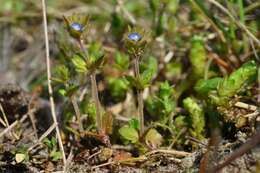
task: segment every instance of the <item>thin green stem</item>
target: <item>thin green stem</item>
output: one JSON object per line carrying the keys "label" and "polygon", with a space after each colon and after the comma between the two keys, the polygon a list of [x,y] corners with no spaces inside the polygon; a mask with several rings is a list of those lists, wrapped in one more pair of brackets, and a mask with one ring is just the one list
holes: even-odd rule
{"label": "thin green stem", "polygon": [[76,116],[80,131],[84,130],[83,129],[83,127],[81,121],[81,116],[80,109],[77,102],[76,98],[73,94],[73,96],[70,97],[72,98],[70,98],[75,112]]}
{"label": "thin green stem", "polygon": [[[91,87],[92,97],[94,101],[96,109],[96,117],[97,129],[99,133],[102,133],[102,123],[101,108],[98,94],[98,90],[97,86],[96,77],[95,71],[90,75],[91,81]],[[83,41],[82,40],[78,40],[78,42],[82,52],[87,56],[88,56],[88,52],[87,51],[84,47],[83,45]]]}
{"label": "thin green stem", "polygon": [[[143,90],[139,89],[137,89],[137,93],[138,109],[138,116],[140,124],[140,133],[141,137],[144,132],[144,117],[143,110],[144,106],[143,101]],[[139,57],[137,55],[134,59],[134,68],[135,76],[136,78],[140,79],[139,61]]]}
{"label": "thin green stem", "polygon": [[95,73],[93,72],[94,73],[90,75],[91,80],[92,92],[92,98],[94,99],[96,110],[96,119],[98,132],[100,132],[101,134],[102,130],[102,121],[101,112],[99,99],[97,86],[96,77]]}

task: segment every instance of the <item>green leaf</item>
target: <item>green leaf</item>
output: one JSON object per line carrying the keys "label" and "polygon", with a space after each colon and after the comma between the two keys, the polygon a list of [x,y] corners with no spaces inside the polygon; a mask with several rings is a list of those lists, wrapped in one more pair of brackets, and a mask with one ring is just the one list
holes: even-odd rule
{"label": "green leaf", "polygon": [[207,96],[208,93],[213,90],[216,90],[219,85],[223,80],[222,78],[217,77],[215,78],[210,79],[206,80],[202,80],[204,79],[198,81],[195,86],[194,88],[197,93],[202,95]]}
{"label": "green leaf", "polygon": [[173,89],[169,84],[167,81],[163,83],[160,83],[158,92],[154,95],[149,97],[148,98],[145,103],[146,104],[146,108],[150,115],[152,115],[154,119],[158,120],[163,124],[167,123],[168,120],[170,115],[174,112],[176,103],[175,103],[173,95]]}
{"label": "green leaf", "polygon": [[155,58],[151,56],[152,57],[150,57],[140,65],[140,73],[141,71],[140,78],[140,82],[139,82],[141,86],[142,90],[143,89],[148,86],[152,79],[156,73],[158,68],[158,63],[156,59],[157,58]]}
{"label": "green leaf", "polygon": [[51,79],[54,81],[60,83],[66,83],[69,79],[70,78],[69,69],[64,65],[61,65],[57,66],[54,70],[54,76],[56,76]]}
{"label": "green leaf", "polygon": [[155,149],[159,147],[162,143],[163,139],[162,135],[155,129],[151,128],[153,129],[150,129],[147,133],[145,137],[145,142],[150,148]]}
{"label": "green leaf", "polygon": [[70,85],[66,87],[66,96],[70,97],[71,96],[77,91],[78,91],[79,87],[79,85],[71,84]]}
{"label": "green leaf", "polygon": [[204,73],[206,65],[206,50],[204,46],[204,42],[203,42],[201,37],[197,36],[194,36],[192,40],[191,50],[190,51],[189,57],[192,65],[192,69],[193,73],[196,78],[200,78],[204,76]]}
{"label": "green leaf", "polygon": [[90,60],[90,64],[88,64],[88,69],[91,71],[101,68],[103,68],[101,67],[105,64],[106,60],[105,56],[103,54],[101,55],[99,56],[101,57],[96,57],[90,56],[91,62]]}
{"label": "green leaf", "polygon": [[90,60],[94,62],[97,60],[95,59],[98,59],[104,55],[103,51],[102,50],[102,44],[99,42],[94,42],[90,44],[88,50],[89,55],[94,59]]}
{"label": "green leaf", "polygon": [[53,150],[52,152],[51,150],[50,156],[52,160],[53,161],[57,161],[61,159],[62,155],[60,151]]}
{"label": "green leaf", "polygon": [[169,85],[168,81],[166,81],[162,83],[161,82],[159,88],[158,97],[162,99],[167,98],[171,98],[173,95],[173,88]]}
{"label": "green leaf", "polygon": [[67,94],[66,90],[64,89],[59,89],[58,92],[60,94],[63,96],[66,96]]}
{"label": "green leaf", "polygon": [[248,61],[250,62],[246,63],[243,65],[237,70],[232,73],[229,77],[224,79],[220,84],[218,88],[218,92],[219,96],[225,96],[230,97],[234,95],[243,87],[245,83],[249,81],[253,78],[256,77],[257,69],[257,67],[255,61]]}
{"label": "green leaf", "polygon": [[230,97],[232,97],[240,91],[248,84],[252,83],[252,81],[256,80],[257,70],[257,66],[255,62],[255,61],[252,60],[244,64],[238,69],[232,73],[231,72],[230,76],[225,77],[219,84],[217,88],[217,92],[211,92],[210,91],[209,96],[213,103],[217,104],[218,105],[226,105],[226,104]]}
{"label": "green leaf", "polygon": [[83,73],[87,72],[87,68],[86,63],[80,56],[76,55],[72,58],[72,62],[76,68],[76,71],[80,73]]}
{"label": "green leaf", "polygon": [[126,95],[126,93],[129,88],[129,83],[127,79],[125,78],[112,78],[112,77],[108,79],[108,85],[109,91],[110,91],[112,96],[116,99],[118,100],[123,99]]}
{"label": "green leaf", "polygon": [[180,63],[175,62],[171,62],[166,64],[166,69],[164,70],[166,70],[165,74],[168,79],[170,79],[175,78],[175,79],[180,77],[181,76],[182,68],[182,64]]}
{"label": "green leaf", "polygon": [[147,70],[146,70],[140,75],[140,79],[141,87],[143,88],[147,87],[152,79],[154,74],[153,71],[154,70],[149,69]]}
{"label": "green leaf", "polygon": [[114,66],[119,70],[123,71],[128,69],[129,67],[130,62],[129,61],[129,56],[126,56],[128,55],[122,53],[118,51],[117,51],[115,55],[115,64]]}
{"label": "green leaf", "polygon": [[130,84],[131,86],[141,90],[143,89],[143,85],[141,84],[140,80],[132,76],[128,75],[126,75],[125,78]]}
{"label": "green leaf", "polygon": [[133,118],[128,122],[129,126],[130,127],[131,127],[137,130],[141,129],[140,128],[140,124],[138,120],[134,118]]}
{"label": "green leaf", "polygon": [[203,139],[203,135],[205,126],[205,122],[204,113],[203,109],[197,104],[195,100],[189,97],[188,97],[183,100],[183,102],[184,108],[189,112],[189,116],[191,121],[190,124],[192,128],[193,129],[190,129],[191,134],[195,137],[199,139]]}
{"label": "green leaf", "polygon": [[139,138],[138,132],[135,128],[131,127],[130,127],[127,125],[124,126],[119,129],[119,133],[123,138],[124,139],[130,141],[132,143],[137,143]]}

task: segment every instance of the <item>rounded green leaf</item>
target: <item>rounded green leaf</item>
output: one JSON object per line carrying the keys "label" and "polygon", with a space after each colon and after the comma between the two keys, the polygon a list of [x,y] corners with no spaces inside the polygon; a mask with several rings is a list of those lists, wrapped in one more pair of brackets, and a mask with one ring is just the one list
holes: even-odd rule
{"label": "rounded green leaf", "polygon": [[130,127],[127,125],[124,126],[119,129],[119,134],[125,139],[131,142],[132,143],[136,143],[138,141],[139,137],[137,130],[132,127]]}

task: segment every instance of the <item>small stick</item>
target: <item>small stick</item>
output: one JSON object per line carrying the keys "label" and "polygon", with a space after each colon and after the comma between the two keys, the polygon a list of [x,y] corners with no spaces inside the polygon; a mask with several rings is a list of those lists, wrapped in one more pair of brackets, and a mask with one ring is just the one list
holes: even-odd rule
{"label": "small stick", "polygon": [[204,143],[195,138],[190,136],[186,136],[186,138],[192,141],[202,145],[206,147],[207,147],[207,144]]}
{"label": "small stick", "polygon": [[6,126],[9,127],[9,123],[3,108],[1,102],[0,105],[0,109],[3,115],[4,121]]}
{"label": "small stick", "polygon": [[237,107],[250,110],[252,111],[256,111],[257,109],[257,107],[253,105],[251,105],[241,102],[236,102],[235,105]]}
{"label": "small stick", "polygon": [[177,157],[185,157],[191,155],[191,153],[183,151],[172,150],[168,150],[158,149],[159,150],[154,150],[145,154],[145,156],[147,156],[157,153],[161,153],[175,155]]}
{"label": "small stick", "polygon": [[24,121],[28,116],[28,114],[27,114],[23,115],[23,117],[19,120],[17,120],[14,122],[9,126],[3,130],[0,134],[0,138],[5,135],[5,134],[11,130],[20,122],[20,123]]}

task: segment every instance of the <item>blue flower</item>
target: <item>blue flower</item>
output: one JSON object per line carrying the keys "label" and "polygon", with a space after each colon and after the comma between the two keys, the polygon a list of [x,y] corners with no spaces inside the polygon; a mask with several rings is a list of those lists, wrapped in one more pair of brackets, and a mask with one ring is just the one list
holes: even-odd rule
{"label": "blue flower", "polygon": [[129,39],[136,42],[142,39],[142,37],[139,33],[135,32],[134,33],[130,33],[128,36]]}
{"label": "blue flower", "polygon": [[67,29],[72,37],[76,39],[81,39],[81,37],[86,30],[88,25],[88,16],[77,14],[73,14],[72,16],[68,16],[68,17],[63,16],[65,22],[67,27]]}
{"label": "blue flower", "polygon": [[124,35],[124,41],[125,47],[127,50],[129,54],[136,55],[140,55],[144,50],[149,40],[149,36],[151,35],[142,28],[133,27],[135,28],[128,27],[128,33],[127,31]]}
{"label": "blue flower", "polygon": [[84,28],[81,24],[75,22],[71,24],[71,28],[77,31],[82,32],[83,32]]}

